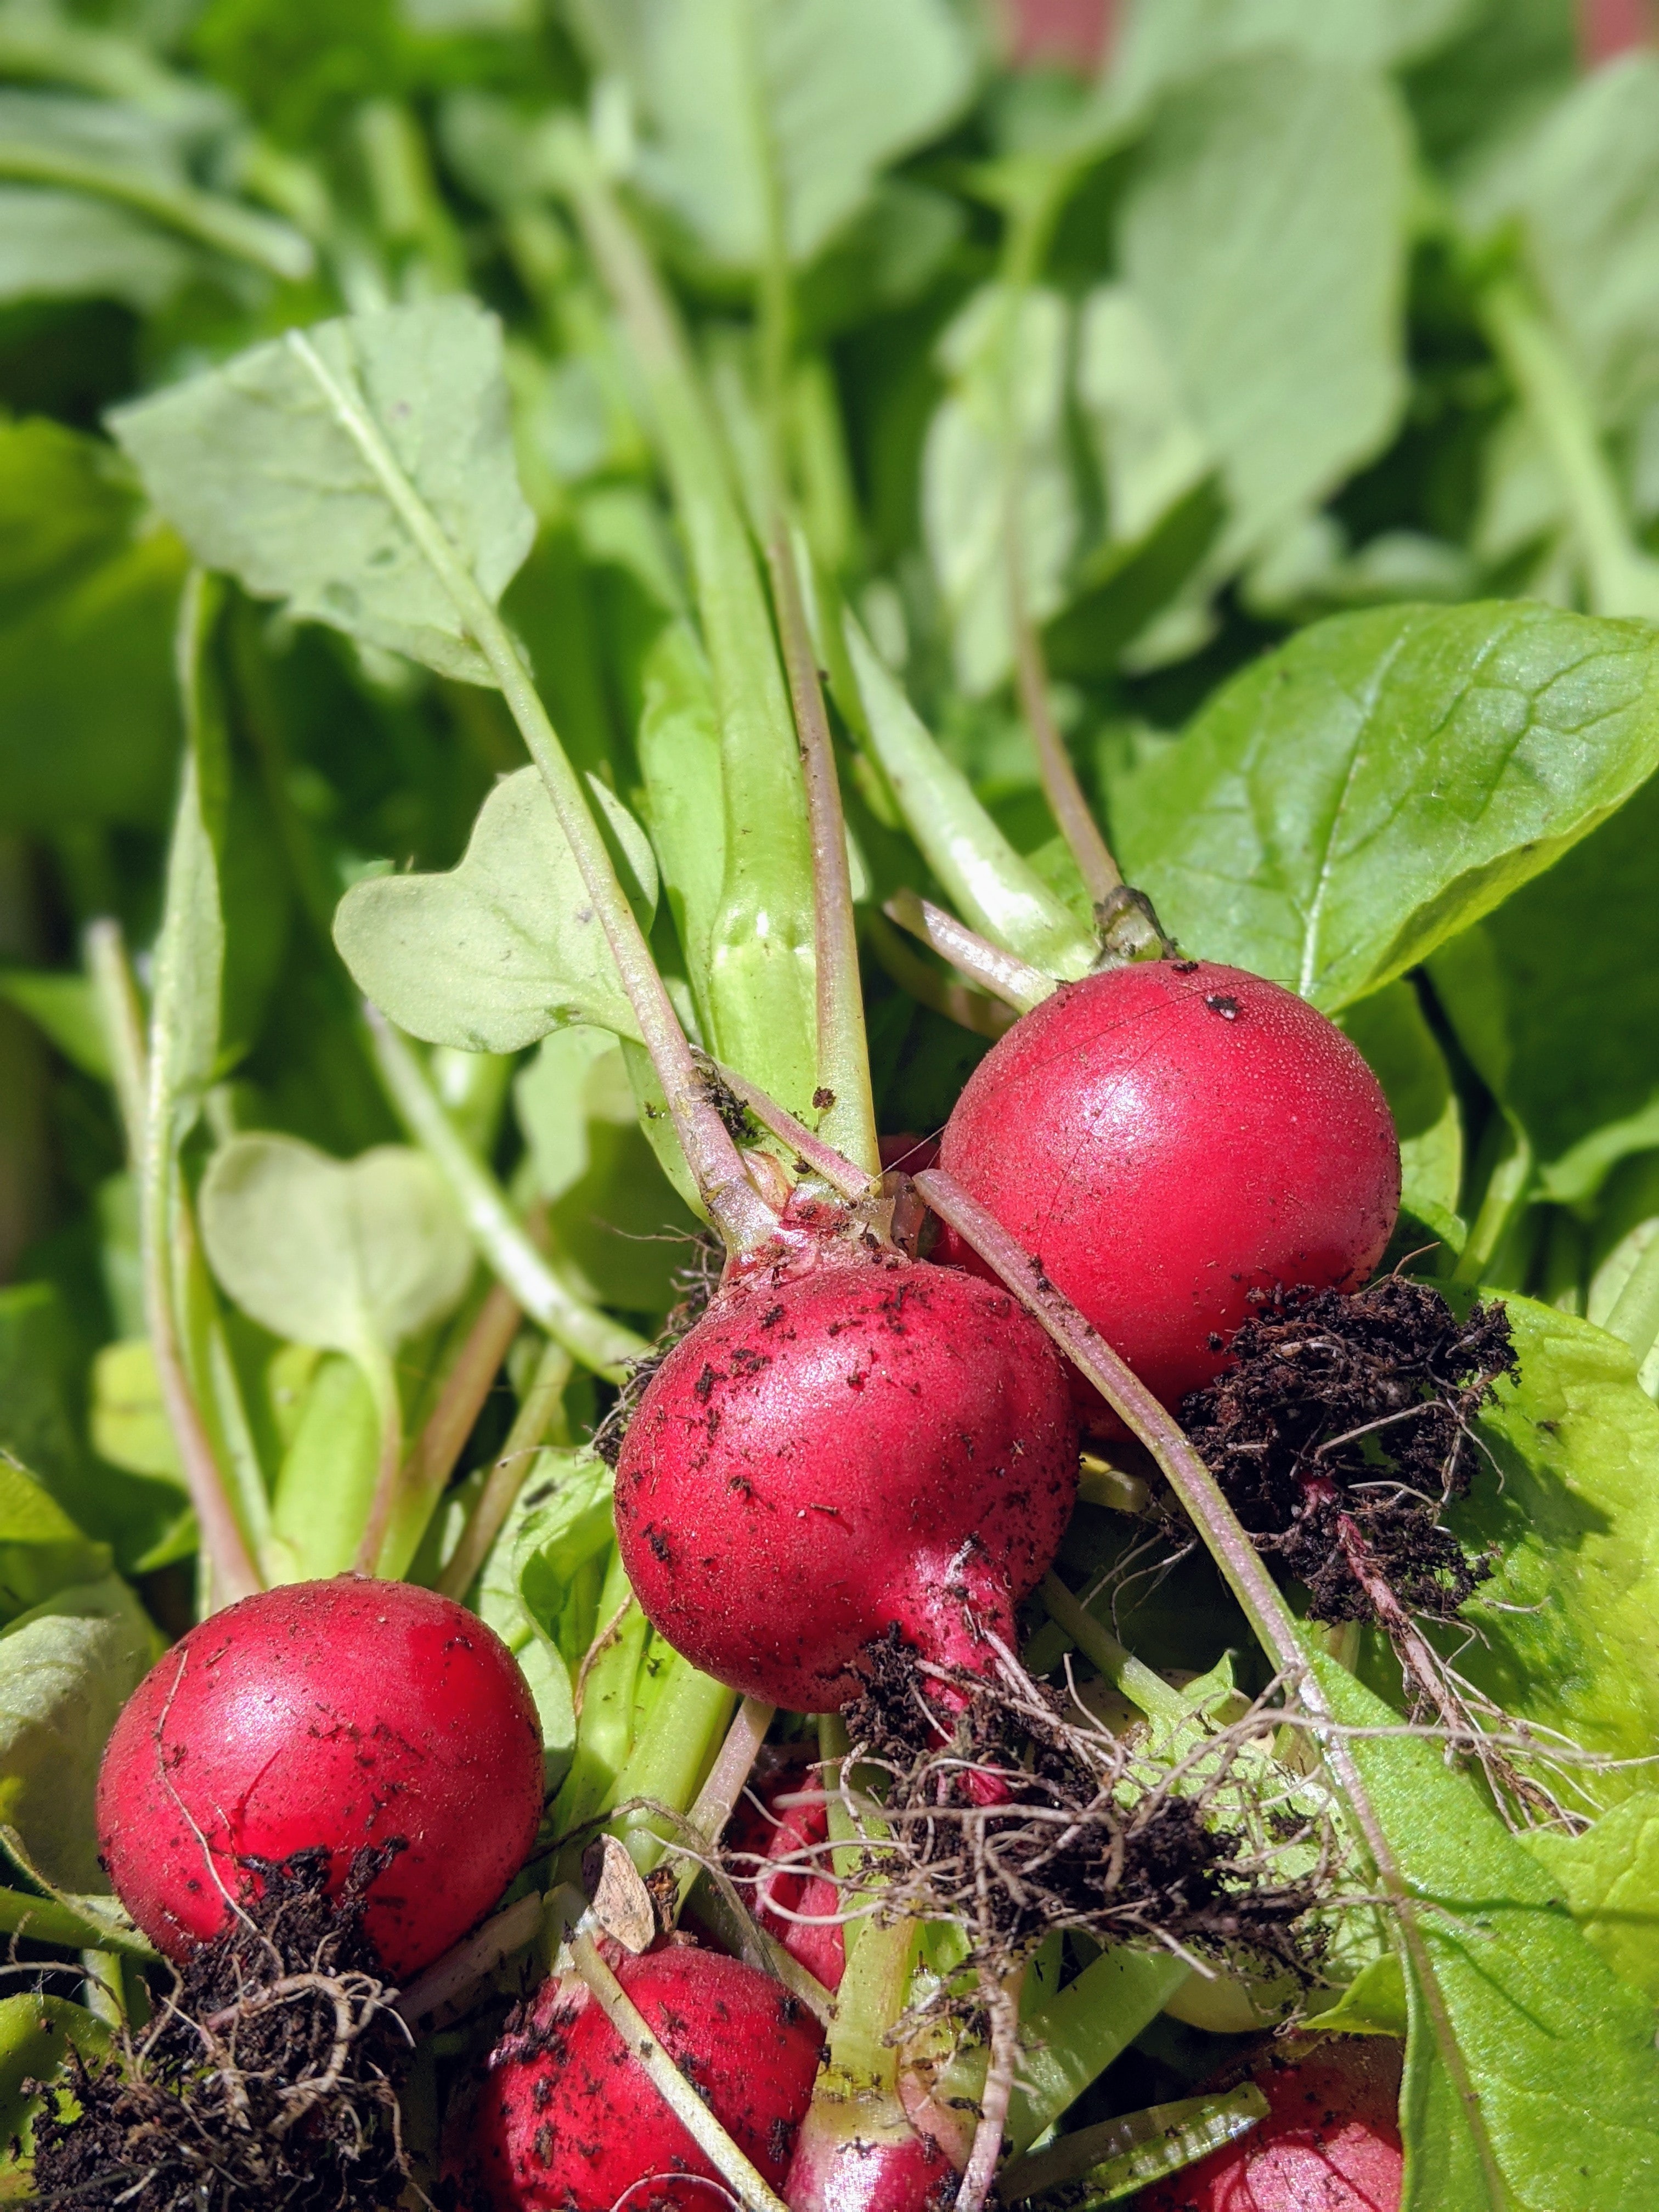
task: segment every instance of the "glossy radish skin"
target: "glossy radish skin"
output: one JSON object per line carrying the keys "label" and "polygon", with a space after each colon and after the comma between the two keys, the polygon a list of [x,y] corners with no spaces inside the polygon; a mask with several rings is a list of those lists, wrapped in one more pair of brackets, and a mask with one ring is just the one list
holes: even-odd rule
{"label": "glossy radish skin", "polygon": [[116,1890],[142,1929],[176,1958],[227,1924],[230,1896],[252,1894],[259,1879],[248,1860],[280,1860],[301,1849],[327,1847],[337,1893],[362,1846],[407,1843],[371,1888],[364,1929],[389,1976],[401,1981],[438,1957],[485,1914],[527,1857],[541,1814],[543,1778],[540,1730],[532,1698],[507,1649],[479,1618],[453,1601],[405,1583],[348,1577],[280,1587],[240,1601],[191,1630],[148,1674],[118,1718],[105,1753],[96,1800],[100,1852]]}
{"label": "glossy radish skin", "polygon": [[836,1710],[859,1692],[861,1655],[894,1624],[926,1659],[979,1668],[990,1658],[978,1626],[1011,1635],[1013,1605],[1036,1585],[1052,1558],[1075,1501],[1077,1433],[1064,1368],[1044,1335],[1006,1292],[968,1274],[825,1243],[801,1272],[773,1268],[723,1291],[653,1376],[629,1426],[617,1467],[616,1512],[622,1556],[634,1589],[653,1625],[698,1668],[741,1692],[800,1712]]}
{"label": "glossy radish skin", "polygon": [[[944,1132],[940,1164],[1012,1232],[1146,1383],[1172,1409],[1224,1365],[1226,1340],[1250,1313],[1249,1293],[1279,1285],[1357,1289],[1374,1269],[1391,1236],[1401,1196],[1399,1145],[1383,1091],[1358,1052],[1322,1014],[1291,993],[1248,972],[1212,963],[1158,961],[1111,971],[1059,989],[1001,1038],[972,1074]],[[948,1235],[936,1256],[974,1262]]]}
{"label": "glossy radish skin", "polygon": [[[729,2201],[708,2161],[668,2108],[581,1983],[549,1980],[538,1994],[526,2024],[498,2044],[472,2114],[470,2135],[447,2161],[463,2203],[477,2212],[721,2212]],[[728,2133],[775,2190],[782,2186],[800,2121],[808,2108],[821,2045],[817,2024],[775,1981],[738,1961],[687,1947],[672,1947],[615,1965],[623,1988]]]}
{"label": "glossy radish skin", "polygon": [[957,2195],[960,2171],[933,2139],[912,2129],[896,2112],[884,2121],[862,2116],[839,2116],[832,2111],[811,2113],[803,2127],[784,2193],[791,2212],[946,2212]]}
{"label": "glossy radish skin", "polygon": [[1255,2077],[1271,2110],[1254,2130],[1139,2197],[1138,2212],[1399,2212],[1403,2160],[1396,2112],[1401,2072],[1400,2045],[1387,2038],[1334,2039],[1298,2065],[1270,2065]]}

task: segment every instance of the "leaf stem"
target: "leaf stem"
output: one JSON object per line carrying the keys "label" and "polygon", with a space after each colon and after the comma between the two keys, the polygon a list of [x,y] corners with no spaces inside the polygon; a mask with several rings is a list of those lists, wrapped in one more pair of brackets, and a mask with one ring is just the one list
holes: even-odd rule
{"label": "leaf stem", "polygon": [[949,1175],[935,1168],[915,1178],[924,1199],[992,1267],[1153,1456],[1289,1690],[1302,1700],[1388,1895],[1434,2026],[1437,2044],[1465,2112],[1497,2207],[1510,2200],[1464,2053],[1457,2041],[1410,1889],[1310,1661],[1297,1624],[1258,1553],[1201,1457],[1164,1407],[1047,1277],[1038,1263]]}
{"label": "leaf stem", "polygon": [[399,1116],[442,1176],[460,1207],[475,1243],[498,1279],[522,1310],[585,1366],[612,1381],[621,1381],[628,1365],[649,1347],[635,1332],[584,1303],[563,1285],[530,1240],[496,1181],[453,1127],[410,1045],[378,1009],[368,1005],[364,1010],[382,1079]]}
{"label": "leaf stem", "polygon": [[1049,698],[1048,674],[1040,637],[1025,603],[1018,541],[1018,503],[1012,496],[1006,536],[1018,692],[1036,754],[1041,781],[1052,812],[1082,877],[1091,902],[1098,907],[1122,885],[1123,878],[1092,815],[1054,719]]}
{"label": "leaf stem", "polygon": [[551,1340],[544,1347],[507,1438],[465,1525],[454,1551],[435,1584],[441,1593],[459,1600],[471,1589],[533,1466],[536,1454],[560,1415],[563,1394],[573,1364],[567,1349]]}
{"label": "leaf stem", "polygon": [[722,1085],[768,1129],[793,1149],[803,1163],[851,1202],[870,1198],[877,1187],[878,1170],[869,1172],[802,1124],[757,1086],[737,1073],[716,1063],[714,1071]]}
{"label": "leaf stem", "polygon": [[354,1354],[368,1385],[380,1431],[375,1484],[354,1563],[355,1571],[369,1576],[380,1571],[380,1562],[401,1485],[404,1462],[404,1427],[398,1379],[391,1358],[382,1347],[362,1345]]}
{"label": "leaf stem", "polygon": [[883,910],[889,919],[924,943],[983,988],[1021,1012],[1027,1012],[1052,994],[1057,987],[1054,978],[985,940],[945,910],[908,890],[900,890],[885,902]]}
{"label": "leaf stem", "polygon": [[309,242],[288,224],[188,185],[19,140],[0,139],[0,176],[92,194],[125,204],[199,242],[294,283],[312,274],[315,258]]}
{"label": "leaf stem", "polygon": [[1659,620],[1659,566],[1635,543],[1587,390],[1561,339],[1518,280],[1510,276],[1490,283],[1480,295],[1480,311],[1489,337],[1549,453],[1585,565],[1590,607],[1596,615]]}
{"label": "leaf stem", "polygon": [[866,924],[869,944],[883,969],[899,988],[927,1008],[973,1033],[994,1041],[1006,1034],[1018,1016],[1001,999],[994,999],[930,965],[921,958],[883,914],[870,915]]}
{"label": "leaf stem", "polygon": [[302,332],[289,331],[287,342],[328,401],[447,592],[492,672],[543,780],[601,922],[624,989],[657,1073],[688,1164],[711,1216],[731,1248],[747,1250],[773,1233],[776,1218],[748,1182],[738,1152],[704,1094],[689,1045],[570,762],[505,624],[396,460],[359,395],[336,378]]}
{"label": "leaf stem", "polygon": [[1089,1612],[1055,1573],[1050,1571],[1040,1585],[1039,1595],[1051,1617],[1109,1683],[1150,1719],[1179,1723],[1189,1711],[1182,1697],[1160,1675],[1137,1658]]}
{"label": "leaf stem", "polygon": [[[264,1588],[234,1507],[206,1424],[185,1371],[177,1324],[171,1263],[173,1215],[184,1200],[177,1187],[167,1101],[157,1097],[157,1078],[149,1067],[138,999],[118,921],[94,921],[87,933],[87,962],[114,1068],[131,1159],[140,1183],[141,1254],[145,1321],[166,1412],[211,1571],[215,1607],[227,1605]],[[194,804],[194,756],[186,752],[185,802]]]}
{"label": "leaf stem", "polygon": [[846,831],[831,736],[789,530],[780,507],[768,545],[767,556],[795,717],[811,835],[815,910],[817,1069],[820,1086],[832,1094],[819,1124],[828,1141],[872,1175],[880,1170]]}

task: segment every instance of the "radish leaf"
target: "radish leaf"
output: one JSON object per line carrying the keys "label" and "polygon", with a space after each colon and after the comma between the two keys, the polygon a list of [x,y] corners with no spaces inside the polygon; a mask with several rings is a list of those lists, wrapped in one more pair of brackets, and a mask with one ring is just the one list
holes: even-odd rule
{"label": "radish leaf", "polygon": [[1525,1838],[1527,1848],[1559,1886],[1577,1922],[1619,1978],[1659,2007],[1659,1794],[1650,1789],[1615,1807],[1583,1834],[1571,1838],[1557,1830],[1537,1830]]}
{"label": "radish leaf", "polygon": [[1616,808],[1659,765],[1659,634],[1643,623],[1601,621],[1534,605],[1489,603],[1441,609],[1384,609],[1328,619],[1258,661],[1220,691],[1177,745],[1148,760],[1115,785],[1113,817],[1125,872],[1150,893],[1166,924],[1192,953],[1235,962],[1287,983],[1330,1012],[1381,988],[1547,867]]}
{"label": "radish leaf", "polygon": [[316,365],[368,414],[391,453],[487,597],[494,603],[530,550],[534,521],[519,489],[508,422],[499,324],[470,300],[450,298],[356,315],[255,348],[209,374],[113,412],[110,428],[137,466],[152,498],[208,566],[233,573],[255,596],[283,598],[297,616],[321,622],[472,683],[492,680],[449,595],[340,416]]}
{"label": "radish leaf", "polygon": [[[527,767],[498,782],[482,808],[462,861],[445,874],[375,877],[355,885],[341,902],[335,921],[336,944],[358,985],[392,1020],[415,1036],[474,1051],[512,1053],[563,1024],[585,1023],[635,1037],[635,1024],[603,928],[539,773]],[[632,817],[595,778],[589,790],[627,888],[647,924],[657,902],[657,876],[649,845]]]}
{"label": "radish leaf", "polygon": [[1399,1133],[1402,1170],[1401,1206],[1431,1226],[1454,1228],[1462,1178],[1463,1142],[1462,1112],[1444,1055],[1412,986],[1399,981],[1347,1010],[1340,1025],[1361,1051],[1382,1085]]}
{"label": "radish leaf", "polygon": [[[1549,2207],[1551,2212],[1603,2212],[1607,2203],[1634,2203],[1659,2186],[1659,2067],[1649,2007],[1622,1985],[1572,1923],[1551,1880],[1431,1741],[1355,1735],[1349,1747],[1407,1882],[1423,1903],[1418,1917],[1456,2040],[1478,2088],[1486,2128],[1512,2206]],[[1401,2110],[1407,2157],[1401,2212],[1510,2212],[1489,2185],[1455,2087],[1436,2046],[1421,1990],[1407,1973],[1411,2023]],[[1333,1662],[1317,1658],[1316,1670],[1337,1719],[1355,1730],[1397,1727],[1396,1717]]]}

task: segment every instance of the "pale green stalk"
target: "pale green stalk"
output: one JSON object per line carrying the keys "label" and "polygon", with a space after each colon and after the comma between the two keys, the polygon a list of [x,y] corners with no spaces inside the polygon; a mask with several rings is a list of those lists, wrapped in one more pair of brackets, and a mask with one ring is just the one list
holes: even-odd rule
{"label": "pale green stalk", "polygon": [[[730,1719],[735,1693],[698,1671],[677,1654],[648,1718],[605,1797],[606,1807],[617,1807],[636,1799],[653,1801],[679,1814],[694,1802],[700,1783]],[[611,1821],[641,1873],[648,1873],[659,1863],[670,1839],[657,1832],[648,1810],[638,1809]]]}
{"label": "pale green stalk", "polygon": [[555,1341],[545,1346],[505,1443],[466,1521],[458,1543],[436,1585],[441,1593],[459,1599],[465,1596],[482,1567],[532,1467],[538,1449],[562,1415],[562,1395],[572,1370],[568,1352]]}

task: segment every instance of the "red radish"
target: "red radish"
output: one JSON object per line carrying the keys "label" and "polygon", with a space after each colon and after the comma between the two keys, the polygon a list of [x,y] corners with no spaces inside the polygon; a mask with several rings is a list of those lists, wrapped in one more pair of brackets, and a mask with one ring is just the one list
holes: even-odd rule
{"label": "red radish", "polygon": [[[536,1995],[525,2023],[498,2043],[472,2113],[470,2133],[447,2161],[463,2203],[480,2212],[724,2212],[731,2195],[580,1981],[549,1979]],[[781,2188],[799,2124],[809,2105],[821,2046],[817,2024],[778,1983],[739,1961],[688,1947],[674,1946],[616,1963],[621,1985],[724,2128],[775,2189]]]}
{"label": "red radish", "polygon": [[808,2116],[789,2173],[786,2197],[792,2212],[946,2212],[957,2196],[961,2172],[934,2140],[913,2128],[896,2112],[884,2124],[855,2110],[842,2114],[819,2107]]}
{"label": "red radish", "polygon": [[858,1693],[866,1650],[894,1625],[926,1661],[980,1668],[990,1659],[983,1631],[1012,1636],[1013,1605],[1036,1585],[1054,1554],[1074,1503],[1078,1441],[1064,1370],[1044,1334],[1006,1291],[969,1275],[819,1239],[805,1252],[725,1289],[654,1374],[631,1421],[618,1462],[615,1510],[623,1560],[641,1606],[657,1630],[699,1668],[744,1692],[803,1713],[837,1709]]}
{"label": "red radish", "polygon": [[1272,2064],[1254,2077],[1269,2102],[1270,2113],[1249,2133],[1141,2195],[1138,2212],[1399,2212],[1403,2160],[1396,2111],[1401,2068],[1401,2046],[1389,2038],[1367,2038],[1332,2039],[1299,2064]]}
{"label": "red radish", "polygon": [[[829,1830],[824,1796],[799,1768],[787,1768],[760,1792],[763,1812],[747,1796],[739,1804],[722,1840],[724,1850],[739,1857],[733,1878],[760,1925],[830,1991],[838,1989],[846,1966],[843,1929],[834,1921],[841,1901],[835,1882],[814,1870],[823,1856],[812,1847],[823,1845]],[[764,1859],[769,1864],[756,1868],[751,1862]],[[778,1808],[781,1797],[796,1801]]]}
{"label": "red radish", "polygon": [[228,1924],[231,1898],[258,1890],[257,1861],[280,1861],[305,1848],[327,1847],[337,1893],[361,1848],[401,1840],[405,1846],[371,1887],[363,1927],[389,1976],[400,1981],[441,1955],[487,1911],[529,1856],[544,1799],[541,1735],[532,1697],[508,1650],[479,1618],[451,1600],[403,1583],[347,1577],[281,1587],[243,1600],[191,1630],[147,1675],[118,1718],[104,1755],[96,1801],[100,1853],[116,1890],[142,1929],[175,1958]]}
{"label": "red radish", "polygon": [[[945,1129],[940,1164],[1018,1239],[1151,1389],[1172,1410],[1224,1365],[1227,1340],[1250,1313],[1250,1293],[1279,1285],[1356,1289],[1376,1266],[1393,1230],[1401,1193],[1398,1141],[1382,1090],[1357,1049],[1317,1011],[1284,988],[1233,967],[1161,960],[1109,971],[1061,988],[1021,1019],[975,1069]],[[937,1255],[978,1264],[948,1233]]]}

